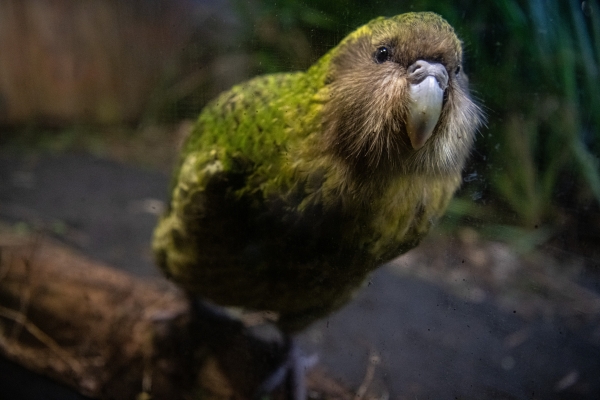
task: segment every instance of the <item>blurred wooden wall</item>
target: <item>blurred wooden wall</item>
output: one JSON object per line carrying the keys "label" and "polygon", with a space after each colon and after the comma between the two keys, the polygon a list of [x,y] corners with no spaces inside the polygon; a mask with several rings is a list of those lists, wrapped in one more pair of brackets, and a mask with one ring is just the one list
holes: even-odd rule
{"label": "blurred wooden wall", "polygon": [[136,120],[165,69],[182,49],[193,30],[194,0],[0,0],[0,125],[13,125],[36,121],[43,124],[60,124],[73,121],[102,124]]}

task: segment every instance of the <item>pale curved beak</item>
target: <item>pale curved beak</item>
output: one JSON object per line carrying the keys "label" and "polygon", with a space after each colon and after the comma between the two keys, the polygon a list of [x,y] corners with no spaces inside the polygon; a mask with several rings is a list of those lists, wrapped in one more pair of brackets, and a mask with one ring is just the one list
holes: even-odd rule
{"label": "pale curved beak", "polygon": [[440,118],[443,102],[444,93],[448,85],[448,75],[444,65],[437,63],[430,63],[423,60],[419,60],[408,68],[409,96],[408,112],[406,124],[408,134],[412,147],[416,150],[422,147],[431,136]]}

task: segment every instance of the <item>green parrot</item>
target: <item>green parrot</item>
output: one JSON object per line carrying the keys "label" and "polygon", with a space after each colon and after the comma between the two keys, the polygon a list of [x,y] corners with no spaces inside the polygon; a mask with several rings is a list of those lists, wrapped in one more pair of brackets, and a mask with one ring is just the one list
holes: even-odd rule
{"label": "green parrot", "polygon": [[221,305],[273,311],[278,315],[277,325],[285,334],[293,334],[348,302],[373,269],[416,246],[441,215],[461,182],[461,174],[483,116],[481,110],[470,98],[467,79],[462,69],[462,46],[452,27],[436,13],[422,12],[374,19],[347,36],[306,71],[260,76],[225,91],[204,108],[183,148],[179,164],[175,170],[170,202],[154,233],[153,249],[162,272],[188,292]]}

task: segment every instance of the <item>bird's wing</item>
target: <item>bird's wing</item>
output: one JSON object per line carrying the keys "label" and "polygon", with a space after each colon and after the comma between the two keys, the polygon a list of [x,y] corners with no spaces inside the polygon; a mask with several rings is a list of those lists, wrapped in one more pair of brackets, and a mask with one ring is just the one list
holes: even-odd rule
{"label": "bird's wing", "polygon": [[[235,191],[239,181],[243,184],[245,180],[243,172],[235,172],[225,166],[219,154],[223,154],[218,147],[189,152],[182,158],[180,166],[175,174],[170,203],[165,214],[160,221],[154,233],[153,248],[158,264],[167,276],[172,276],[179,282],[192,282],[194,270],[189,266],[207,261],[202,259],[205,255],[201,253],[200,249],[213,244],[217,248],[223,248],[222,261],[227,259],[226,244],[236,240],[236,230],[231,225],[236,217]],[[217,257],[219,252],[212,251],[212,257]],[[216,243],[205,243],[212,240]]]}

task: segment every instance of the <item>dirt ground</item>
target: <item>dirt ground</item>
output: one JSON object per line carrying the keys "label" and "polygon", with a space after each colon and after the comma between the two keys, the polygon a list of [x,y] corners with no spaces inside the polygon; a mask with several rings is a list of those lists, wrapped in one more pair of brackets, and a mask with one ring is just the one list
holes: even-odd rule
{"label": "dirt ground", "polygon": [[[374,273],[353,302],[338,312],[310,327],[299,339],[306,353],[319,355],[320,364],[363,398],[380,399],[595,399],[600,397],[600,280],[588,266],[599,261],[551,250],[520,256],[505,244],[483,241],[474,231],[461,230],[454,238],[435,230],[421,246]],[[149,245],[151,233],[166,198],[169,174],[75,152],[54,155],[40,153],[18,154],[0,150],[0,220],[23,232],[41,229],[91,257],[140,276],[161,279],[152,262]],[[0,360],[0,394],[7,399],[77,399],[82,397],[44,378],[27,372],[5,360]]]}

